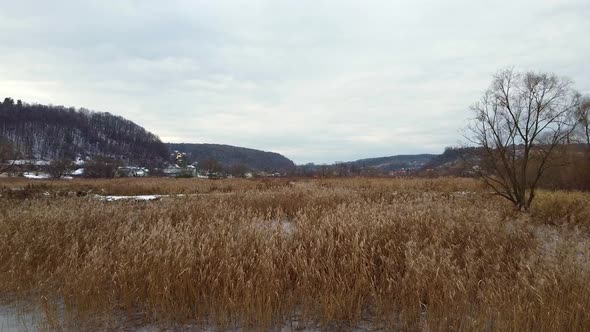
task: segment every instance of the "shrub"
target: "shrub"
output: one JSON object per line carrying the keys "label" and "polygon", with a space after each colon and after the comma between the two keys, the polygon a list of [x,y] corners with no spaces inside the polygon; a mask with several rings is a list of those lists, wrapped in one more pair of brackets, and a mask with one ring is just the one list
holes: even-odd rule
{"label": "shrub", "polygon": [[538,195],[537,200],[533,206],[531,213],[534,220],[541,223],[552,225],[574,225],[586,227],[590,227],[590,194],[582,192],[543,192]]}
{"label": "shrub", "polygon": [[97,157],[90,161],[86,162],[84,169],[84,176],[90,178],[112,178],[115,176],[118,166],[119,168],[122,164],[121,162],[115,159],[107,157]]}

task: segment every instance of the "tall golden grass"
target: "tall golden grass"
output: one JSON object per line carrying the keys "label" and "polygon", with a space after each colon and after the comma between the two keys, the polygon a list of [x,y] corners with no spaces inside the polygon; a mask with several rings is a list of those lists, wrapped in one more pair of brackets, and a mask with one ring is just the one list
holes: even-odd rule
{"label": "tall golden grass", "polygon": [[[153,179],[105,181],[41,182],[34,185],[17,181],[3,182],[0,221],[0,294],[39,302],[48,314],[50,326],[81,324],[86,328],[111,328],[125,324],[146,324],[260,330],[281,328],[302,329],[349,330],[359,326],[396,330],[557,331],[586,331],[590,325],[590,195],[585,193],[541,192],[530,214],[517,214],[503,200],[493,197],[476,180],[445,178],[441,179],[352,179],[330,180],[161,180]],[[66,190],[87,190],[112,194],[136,194],[209,193],[204,195],[167,198],[151,202],[101,202],[91,197],[60,196]],[[16,186],[28,187],[26,195],[13,195]],[[65,317],[56,317],[57,307],[63,307]]]}

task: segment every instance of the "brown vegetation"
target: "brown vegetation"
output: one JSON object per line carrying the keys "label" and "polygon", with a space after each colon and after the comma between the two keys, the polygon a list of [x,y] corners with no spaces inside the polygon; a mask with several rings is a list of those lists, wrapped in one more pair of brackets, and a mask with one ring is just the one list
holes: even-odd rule
{"label": "brown vegetation", "polygon": [[[356,326],[402,330],[487,330],[584,331],[590,324],[590,194],[540,191],[529,215],[516,213],[508,202],[490,195],[481,183],[471,179],[357,179],[264,180],[129,179],[28,182],[3,178],[0,202],[0,294],[38,302],[46,314],[49,326],[81,326],[107,329],[132,324],[253,329],[258,330],[273,327],[349,330]],[[92,199],[92,194],[156,194],[193,193],[202,195],[167,198],[150,202],[105,202]],[[91,195],[64,197],[63,193],[91,191]]]}

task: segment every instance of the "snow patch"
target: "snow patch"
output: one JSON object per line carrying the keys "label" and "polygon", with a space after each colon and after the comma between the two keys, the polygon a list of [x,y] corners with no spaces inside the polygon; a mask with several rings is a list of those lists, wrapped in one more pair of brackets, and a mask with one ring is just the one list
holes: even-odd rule
{"label": "snow patch", "polygon": [[72,175],[79,176],[84,174],[84,168],[79,168],[70,173],[70,175]]}
{"label": "snow patch", "polygon": [[40,173],[27,172],[23,173],[23,175],[25,178],[32,179],[50,179],[51,177],[49,174],[45,173]]}
{"label": "snow patch", "polygon": [[148,201],[155,200],[159,199],[163,197],[169,197],[169,195],[146,195],[124,196],[117,196],[111,195],[107,196],[95,195],[95,198],[100,200],[109,202],[114,201],[130,200],[135,201]]}
{"label": "snow patch", "polygon": [[41,160],[37,160],[29,159],[31,160],[26,160],[22,159],[24,160],[9,160],[8,159],[7,164],[16,165],[29,165],[42,166],[46,166],[50,164],[50,162],[49,161]]}
{"label": "snow patch", "polygon": [[122,195],[94,195],[94,198],[103,201],[111,202],[114,201],[147,201],[158,200],[162,198],[170,198],[175,197],[179,198],[187,196],[188,197],[204,195],[202,194],[192,194],[188,195],[182,194],[174,194],[170,195],[164,194],[155,194],[153,195],[126,195],[128,196]]}

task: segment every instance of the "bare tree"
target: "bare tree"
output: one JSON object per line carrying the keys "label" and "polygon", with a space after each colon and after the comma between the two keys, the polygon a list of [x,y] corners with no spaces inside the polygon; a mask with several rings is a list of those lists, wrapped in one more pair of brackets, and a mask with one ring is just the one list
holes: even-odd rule
{"label": "bare tree", "polygon": [[60,179],[65,176],[69,174],[74,170],[76,166],[72,160],[64,159],[57,159],[50,162],[47,168],[47,172],[55,179]]}
{"label": "bare tree", "polygon": [[590,96],[586,96],[580,99],[579,106],[576,111],[576,118],[581,128],[583,135],[585,143],[590,147]]}
{"label": "bare tree", "polygon": [[84,173],[85,177],[92,178],[112,178],[115,176],[117,169],[123,164],[118,160],[110,157],[102,156],[96,156],[90,161],[86,162],[84,169]]}
{"label": "bare tree", "polygon": [[207,176],[210,178],[214,178],[218,177],[223,168],[221,164],[214,158],[209,158],[204,161],[200,164],[202,165],[204,170],[207,172]]}
{"label": "bare tree", "polygon": [[18,153],[11,143],[7,141],[0,139],[0,173],[4,173],[9,171],[15,166],[15,161],[18,157]]}
{"label": "bare tree", "polygon": [[248,167],[243,164],[237,164],[232,166],[231,166],[228,171],[232,176],[239,177],[245,177],[246,173],[247,173],[250,171]]}
{"label": "bare tree", "polygon": [[485,92],[480,101],[472,105],[471,109],[476,117],[467,126],[466,137],[472,144],[478,145],[479,149],[473,149],[478,165],[474,168],[495,193],[511,201],[518,210],[527,211],[531,206],[539,180],[547,169],[563,165],[563,161],[558,157],[558,151],[575,127],[572,115],[579,103],[579,94],[573,90],[571,81],[552,74],[527,72],[519,73],[506,69],[496,74],[489,89]]}

